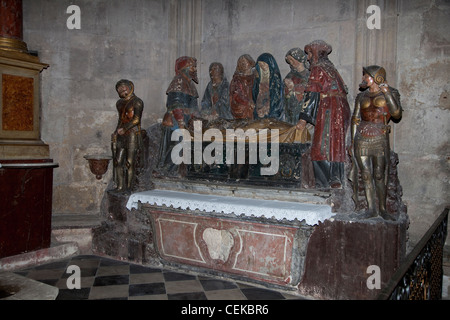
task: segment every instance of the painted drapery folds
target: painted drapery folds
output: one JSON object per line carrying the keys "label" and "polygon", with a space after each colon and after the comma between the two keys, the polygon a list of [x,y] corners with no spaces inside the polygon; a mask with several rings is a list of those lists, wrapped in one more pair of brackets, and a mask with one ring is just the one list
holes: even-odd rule
{"label": "painted drapery folds", "polygon": [[[199,107],[197,87],[197,59],[184,56],[176,60],[174,77],[167,90],[167,110],[162,123],[163,136],[161,140],[157,177],[164,177],[168,171],[170,177],[176,176],[182,178],[255,185],[274,185],[286,187],[329,190],[344,189],[347,182],[346,164],[351,164],[347,144],[351,116],[347,96],[347,88],[340,74],[328,57],[332,50],[332,46],[321,40],[315,40],[302,49],[295,47],[286,52],[285,59],[291,71],[282,79],[276,60],[271,53],[263,53],[255,61],[248,53],[239,56],[231,82],[227,82],[222,62],[211,62],[209,68],[210,80],[205,89]],[[274,149],[268,143],[266,158],[260,152],[253,158],[250,141],[273,143],[275,138],[279,147]],[[273,174],[263,176],[259,173],[267,164],[259,162],[277,159],[279,167]],[[245,151],[244,163],[237,163],[240,148]],[[177,129],[186,130],[174,140],[173,134]],[[229,143],[233,143],[233,158],[228,157]],[[172,150],[177,150],[177,162],[172,161]],[[357,151],[372,152],[370,145]],[[396,90],[391,88],[392,99],[396,99]],[[231,141],[228,133],[231,129],[233,134]],[[191,161],[187,163],[182,160],[184,156]],[[188,148],[180,147],[182,141]],[[246,145],[239,145],[239,140]],[[251,159],[258,159],[251,163]]]}
{"label": "painted drapery folds", "polygon": [[305,46],[305,51],[308,55],[308,59],[311,65],[310,70],[310,74],[304,98],[304,103],[300,115],[300,120],[308,122],[315,126],[314,135],[311,150],[311,159],[313,162],[317,187],[328,187],[337,188],[341,187],[344,177],[344,163],[346,160],[346,136],[350,121],[350,110],[347,99],[347,89],[340,75],[328,57],[332,50],[331,46],[325,42],[320,40],[316,40]]}
{"label": "painted drapery folds", "polygon": [[219,118],[226,119],[232,119],[233,117],[231,113],[229,101],[229,83],[224,73],[224,69],[222,64],[218,62],[215,62],[210,64],[209,71],[211,80],[208,84],[204,93],[201,103],[201,117],[210,120],[214,120]]}
{"label": "painted drapery folds", "polygon": [[273,118],[279,120],[283,120],[284,115],[283,104],[283,83],[278,65],[274,57],[269,53],[263,53],[258,58],[255,65],[255,69],[257,73],[253,89],[253,99],[255,103],[254,118]]}
{"label": "painted drapery folds", "polygon": [[[194,83],[198,83],[197,72],[197,61],[195,58],[183,56],[177,59],[175,69],[175,76],[166,91],[167,97],[166,107],[167,111],[163,124],[175,130],[177,128],[184,128],[192,116],[198,114],[198,93]],[[174,119],[169,119],[171,114]]]}
{"label": "painted drapery folds", "polygon": [[245,53],[244,55],[240,56],[237,63],[236,69],[231,80],[229,93],[230,95],[230,104],[232,116],[236,119],[253,119],[253,115],[255,106],[252,93],[253,87],[255,80],[255,73],[253,69],[255,64],[255,62],[251,56]]}
{"label": "painted drapery folds", "polygon": [[287,52],[285,57],[286,63],[288,63],[290,67],[290,71],[284,79],[284,99],[285,121],[294,125],[298,122],[303,100],[305,90],[308,83],[309,75],[309,70],[307,67],[307,56],[301,48],[293,48]]}
{"label": "painted drapery folds", "polygon": [[170,159],[170,153],[172,149],[171,138],[172,132],[180,128],[182,129],[187,127],[191,118],[199,115],[198,104],[198,93],[195,84],[198,83],[197,72],[197,60],[192,57],[182,56],[177,59],[175,65],[175,75],[168,87],[166,91],[167,96],[166,105],[166,112],[163,119],[162,126],[162,138],[159,153],[159,161],[158,166],[163,167],[171,164]]}

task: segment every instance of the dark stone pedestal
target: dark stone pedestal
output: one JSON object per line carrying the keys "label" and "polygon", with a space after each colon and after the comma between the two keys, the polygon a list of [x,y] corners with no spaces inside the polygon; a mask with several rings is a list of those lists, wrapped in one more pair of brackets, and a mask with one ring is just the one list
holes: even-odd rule
{"label": "dark stone pedestal", "polygon": [[[130,193],[120,193],[113,190],[113,182],[111,181],[104,196],[101,208],[102,224],[93,230],[93,242],[92,246],[95,253],[102,254],[121,259],[125,259],[143,264],[152,263],[159,264],[153,243],[153,234],[149,218],[140,211],[136,210],[129,212],[126,206]],[[152,171],[156,163],[161,133],[160,125],[156,124],[147,129],[143,139],[145,148],[138,156],[138,166],[136,169],[136,179],[133,192],[151,189],[152,185],[151,177]]]}
{"label": "dark stone pedestal", "polygon": [[1,197],[0,222],[0,258],[6,257],[49,247],[51,242],[52,189],[53,169],[58,166],[50,159],[44,159],[40,160],[2,160],[0,171],[0,193]]}
{"label": "dark stone pedestal", "polygon": [[101,225],[93,230],[93,241],[92,248],[95,253],[115,257],[121,260],[127,260],[138,263],[145,264],[159,264],[159,260],[155,251],[153,241],[153,234],[149,217],[139,210],[128,211],[126,205],[128,198],[128,194],[118,193],[109,190],[106,194],[102,205],[103,207],[102,213],[107,215]]}
{"label": "dark stone pedestal", "polygon": [[[347,216],[338,216],[317,225],[309,240],[306,256],[304,276],[299,286],[299,293],[322,299],[376,299],[394,273],[400,266],[406,254],[407,230],[409,221],[406,215],[402,214],[397,222],[389,222],[380,218],[361,220],[349,220]],[[370,284],[374,285],[376,276],[374,271],[368,266],[375,266],[379,267],[380,288],[370,288]],[[367,282],[369,278],[369,288]]]}

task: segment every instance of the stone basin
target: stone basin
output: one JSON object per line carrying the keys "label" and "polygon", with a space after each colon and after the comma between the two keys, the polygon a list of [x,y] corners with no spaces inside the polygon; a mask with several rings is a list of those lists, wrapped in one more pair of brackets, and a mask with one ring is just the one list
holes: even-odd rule
{"label": "stone basin", "polygon": [[0,272],[0,300],[55,300],[59,292],[59,289],[41,282],[31,279],[22,276],[11,272]]}

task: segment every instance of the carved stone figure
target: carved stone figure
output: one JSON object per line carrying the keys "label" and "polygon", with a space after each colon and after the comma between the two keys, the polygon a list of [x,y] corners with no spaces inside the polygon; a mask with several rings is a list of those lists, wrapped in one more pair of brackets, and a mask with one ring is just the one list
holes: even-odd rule
{"label": "carved stone figure", "polygon": [[230,106],[232,115],[236,119],[253,119],[255,104],[253,101],[252,91],[255,78],[254,68],[255,62],[251,56],[245,53],[244,55],[240,56],[237,62],[237,66],[230,84]]}
{"label": "carved stone figure", "polygon": [[305,127],[307,122],[315,125],[311,151],[311,159],[313,163],[315,179],[317,188],[341,188],[344,174],[344,163],[346,159],[346,149],[345,140],[350,121],[350,110],[347,99],[347,89],[340,75],[328,57],[332,50],[332,46],[321,40],[316,40],[305,46],[310,64],[310,75],[304,97],[304,101],[300,115],[300,119],[297,125],[299,129]]}
{"label": "carved stone figure", "polygon": [[218,118],[227,119],[232,119],[233,117],[230,110],[229,95],[229,83],[224,73],[224,69],[222,64],[217,62],[210,63],[209,72],[211,81],[208,83],[201,102],[201,117],[208,120],[214,120]]}
{"label": "carved stone figure", "polygon": [[120,98],[116,104],[119,118],[117,126],[112,136],[112,150],[114,171],[113,176],[117,191],[128,191],[132,189],[135,180],[136,160],[137,152],[142,149],[142,141],[141,118],[144,106],[143,101],[134,94],[134,84],[128,80],[123,79],[118,81],[115,88]]}
{"label": "carved stone figure", "polygon": [[255,102],[254,119],[271,118],[279,120],[283,120],[284,115],[283,100],[283,84],[278,65],[274,57],[269,53],[263,53],[258,58],[256,62],[255,67],[257,73],[253,89],[253,101]]}
{"label": "carved stone figure", "polygon": [[284,99],[285,121],[294,125],[296,125],[299,119],[299,116],[302,105],[303,97],[308,81],[309,75],[309,71],[306,66],[307,60],[307,55],[299,48],[293,48],[286,53],[285,60],[289,65],[291,70],[286,76],[284,80]]}
{"label": "carved stone figure", "polygon": [[167,97],[166,105],[167,111],[163,120],[163,125],[173,129],[180,128],[185,128],[192,115],[198,115],[198,94],[195,84],[198,84],[197,69],[197,62],[196,58],[183,56],[176,60],[175,72],[176,74],[166,91]]}
{"label": "carved stone figure", "polygon": [[182,56],[177,59],[175,65],[175,75],[166,92],[167,96],[166,107],[166,112],[162,124],[163,136],[160,147],[160,154],[158,166],[163,166],[166,162],[167,158],[170,154],[171,133],[178,128],[187,128],[189,121],[192,117],[199,117],[198,102],[198,93],[195,84],[198,84],[197,69],[197,60],[192,57]]}
{"label": "carved stone figure", "polygon": [[385,68],[375,65],[363,67],[363,78],[360,87],[365,90],[357,95],[355,102],[355,107],[351,123],[352,148],[350,150],[353,156],[353,166],[350,175],[354,185],[354,192],[357,191],[357,166],[361,171],[361,175],[368,207],[367,217],[375,217],[379,215],[388,220],[394,220],[387,212],[386,208],[387,186],[389,171],[390,152],[389,139],[390,127],[388,123],[391,118],[398,120],[402,114],[399,91],[387,85]]}

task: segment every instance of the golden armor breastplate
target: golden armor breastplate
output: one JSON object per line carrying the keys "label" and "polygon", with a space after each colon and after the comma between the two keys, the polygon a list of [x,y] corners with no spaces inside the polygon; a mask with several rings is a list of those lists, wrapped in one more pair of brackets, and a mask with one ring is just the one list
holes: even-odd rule
{"label": "golden armor breastplate", "polygon": [[361,116],[362,120],[371,122],[376,123],[387,123],[390,117],[389,110],[384,96],[380,91],[374,95],[370,94],[370,93],[362,97],[360,104],[361,106]]}
{"label": "golden armor breastplate", "polygon": [[385,136],[385,134],[387,129],[386,125],[390,117],[389,110],[383,93],[379,92],[374,94],[367,92],[362,98],[361,96],[360,105],[361,109],[360,110],[361,122],[358,126],[357,132],[361,137],[372,138],[381,136]]}

